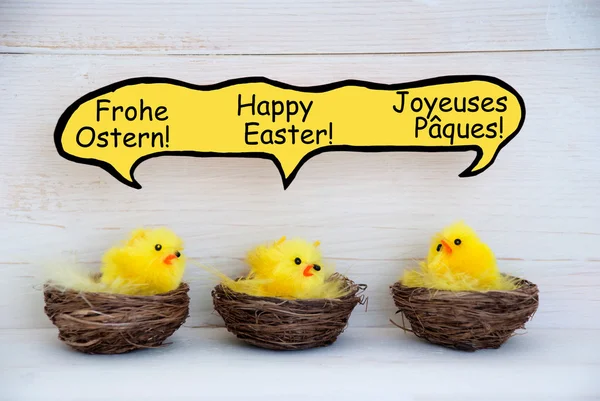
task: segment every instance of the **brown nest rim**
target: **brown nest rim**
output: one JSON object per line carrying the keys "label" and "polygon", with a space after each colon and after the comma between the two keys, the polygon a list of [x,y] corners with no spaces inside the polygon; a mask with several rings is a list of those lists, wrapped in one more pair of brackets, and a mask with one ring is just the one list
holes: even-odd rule
{"label": "brown nest rim", "polygon": [[336,274],[330,279],[343,280],[350,292],[343,297],[332,299],[300,299],[294,300],[270,297],[257,297],[233,291],[218,284],[212,291],[214,308],[224,320],[227,330],[245,342],[258,347],[274,350],[299,350],[324,346],[334,343],[347,326],[350,315],[357,304],[364,304],[365,300],[363,293],[366,288],[365,284],[357,284],[340,274]]}
{"label": "brown nest rim", "polygon": [[59,339],[76,350],[90,354],[120,354],[138,349],[158,347],[184,323],[189,313],[189,286],[183,282],[177,289],[166,293],[149,296],[132,296],[117,294],[80,292],[58,288],[48,283],[44,286],[45,313],[59,330]]}
{"label": "brown nest rim", "polygon": [[[403,286],[400,280],[391,287],[391,292],[399,313],[403,314],[403,324],[398,326],[407,331],[412,331],[415,335],[432,343],[460,350],[469,351],[490,348],[498,348],[513,335],[517,329],[522,329],[533,316],[537,310],[539,302],[539,291],[536,285],[526,280],[517,279],[518,289],[511,291],[466,292],[455,292]],[[411,328],[407,328],[404,323],[404,316],[410,322]]]}

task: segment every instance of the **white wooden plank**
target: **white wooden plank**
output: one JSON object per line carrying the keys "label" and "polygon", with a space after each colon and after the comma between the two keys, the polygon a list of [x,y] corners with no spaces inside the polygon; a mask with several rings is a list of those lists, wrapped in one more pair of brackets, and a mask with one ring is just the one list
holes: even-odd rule
{"label": "white wooden plank", "polygon": [[[41,294],[31,288],[39,282],[40,266],[73,254],[90,265],[96,264],[104,250],[138,224],[167,224],[184,236],[190,256],[231,273],[241,270],[243,253],[258,242],[288,234],[321,239],[326,256],[355,279],[369,284],[369,313],[356,309],[353,326],[387,326],[394,309],[386,289],[404,269],[424,255],[430,234],[456,218],[463,218],[476,227],[496,251],[504,270],[528,277],[539,284],[543,295],[539,313],[531,323],[532,327],[562,327],[600,328],[598,298],[600,251],[598,245],[600,174],[597,155],[600,139],[593,124],[600,95],[600,51],[587,52],[337,57],[114,57],[5,55],[0,58],[3,73],[0,77],[0,127],[3,157],[0,161],[0,274],[0,327],[49,327],[42,310]],[[401,82],[455,73],[478,73],[498,76],[514,86],[526,100],[527,118],[521,134],[502,151],[494,165],[481,176],[462,180],[456,176],[472,161],[472,154],[374,154],[328,153],[313,159],[304,166],[289,189],[284,192],[276,169],[268,160],[161,158],[142,163],[135,174],[144,187],[139,191],[126,187],[98,168],[76,165],[57,156],[52,140],[54,126],[63,109],[84,93],[118,80],[137,75],[167,76],[196,83],[212,83],[240,76],[261,75],[298,85],[314,85],[351,77],[380,82]],[[209,290],[212,285],[203,273],[189,270],[199,281],[193,283],[191,326],[221,323],[211,312]]]}
{"label": "white wooden plank", "polygon": [[596,399],[600,393],[597,379],[600,372],[600,354],[597,340],[599,331],[551,330],[531,330],[525,335],[512,338],[500,349],[466,353],[449,350],[428,344],[396,329],[347,329],[331,347],[297,352],[273,352],[243,345],[223,329],[182,329],[171,338],[172,344],[166,348],[142,351],[118,356],[93,356],[76,353],[58,342],[55,330],[0,330],[0,384],[2,400],[161,400],[165,399],[188,400],[339,400],[350,399],[405,400],[563,400],[578,401]]}
{"label": "white wooden plank", "polygon": [[270,0],[248,2],[241,0],[222,1],[218,0],[197,1],[191,0],[137,2],[116,0],[88,1],[67,0],[41,1],[8,0],[0,3],[0,52],[15,52],[141,54],[245,54],[392,53],[453,52],[553,49],[585,49],[600,48],[600,3],[594,0],[557,1],[547,0],[462,1],[458,2],[430,1],[367,1],[306,0],[274,3]]}

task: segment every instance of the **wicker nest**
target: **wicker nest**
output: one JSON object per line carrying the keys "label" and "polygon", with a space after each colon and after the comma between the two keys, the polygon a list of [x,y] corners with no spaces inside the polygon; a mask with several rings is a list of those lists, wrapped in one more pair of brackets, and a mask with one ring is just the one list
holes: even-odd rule
{"label": "wicker nest", "polygon": [[233,291],[220,285],[216,286],[212,292],[214,307],[224,320],[227,330],[245,342],[263,348],[277,350],[299,350],[331,345],[345,329],[352,311],[357,304],[364,304],[365,300],[363,293],[366,288],[365,284],[358,284],[337,273],[332,279],[343,280],[350,293],[341,298],[331,299],[312,299],[292,300],[270,297],[257,297]]}
{"label": "wicker nest", "polygon": [[90,354],[120,354],[138,349],[158,347],[184,323],[188,316],[189,309],[188,284],[182,283],[177,289],[167,293],[151,296],[132,296],[102,293],[85,293],[59,289],[48,284],[44,285],[45,312],[52,322],[59,330],[59,339],[78,351]]}
{"label": "wicker nest", "polygon": [[[539,304],[538,287],[527,280],[519,280],[519,289],[510,291],[470,292],[455,292],[407,287],[398,282],[390,288],[396,305],[403,316],[402,329],[413,332],[417,336],[432,343],[460,350],[471,351],[488,348],[498,348],[514,334],[515,330],[523,328],[526,322],[535,314]],[[406,328],[404,324],[404,315],[409,320],[412,329]]]}

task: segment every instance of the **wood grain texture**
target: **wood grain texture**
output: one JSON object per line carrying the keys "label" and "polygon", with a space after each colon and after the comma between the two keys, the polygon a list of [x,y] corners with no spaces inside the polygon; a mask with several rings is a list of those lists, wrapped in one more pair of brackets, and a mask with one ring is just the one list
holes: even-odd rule
{"label": "wood grain texture", "polygon": [[[541,307],[530,328],[600,328],[600,249],[597,245],[600,235],[600,172],[597,153],[600,142],[594,123],[600,96],[600,51],[395,56],[175,57],[146,56],[4,55],[0,57],[1,158],[0,163],[0,273],[0,328],[50,327],[42,311],[41,266],[73,257],[95,268],[103,251],[137,225],[169,225],[187,240],[186,252],[194,259],[232,273],[243,271],[243,254],[256,243],[286,235],[321,239],[325,255],[355,281],[369,283],[369,310],[357,309],[350,323],[354,326],[387,326],[395,310],[387,289],[405,269],[424,256],[431,233],[460,217],[477,228],[495,250],[504,271],[526,277],[541,287]],[[166,76],[204,85],[239,76],[260,75],[298,85],[315,85],[348,78],[358,78],[382,83],[403,82],[441,75],[470,73],[494,75],[513,85],[526,101],[527,116],[523,131],[500,154],[494,165],[478,177],[461,179],[457,176],[475,157],[471,152],[430,154],[406,153],[325,153],[307,162],[286,192],[271,161],[243,159],[158,158],[142,163],[135,174],[144,189],[137,191],[122,185],[99,168],[74,164],[58,157],[51,137],[58,117],[70,103],[89,91],[121,79],[143,75]],[[222,324],[212,312],[209,292],[215,281],[203,271],[190,264],[188,275],[192,288],[192,314],[187,326]]]}
{"label": "wood grain texture", "polygon": [[[0,365],[0,400],[78,401],[82,399],[107,400],[246,400],[339,401],[353,399],[392,401],[542,401],[589,401],[598,399],[599,389],[597,378],[600,372],[600,355],[597,342],[598,330],[531,330],[526,334],[511,339],[498,350],[486,350],[475,353],[458,352],[431,345],[395,329],[371,329],[349,328],[332,346],[300,352],[270,352],[241,344],[224,329],[181,329],[171,338],[172,344],[165,348],[115,356],[85,355],[71,351],[57,340],[55,330],[0,330],[0,355],[6,356]],[[98,380],[115,385],[98,385]]]}
{"label": "wood grain texture", "polygon": [[217,54],[416,53],[564,49],[600,49],[600,2],[593,0],[509,0],[494,2],[473,0],[454,2],[432,0],[410,1],[368,1],[305,0],[274,3],[269,0],[248,1],[192,0],[162,1],[128,1],[114,0],[92,1],[63,0],[45,1],[6,0],[0,3],[0,52],[17,53],[188,54]]}

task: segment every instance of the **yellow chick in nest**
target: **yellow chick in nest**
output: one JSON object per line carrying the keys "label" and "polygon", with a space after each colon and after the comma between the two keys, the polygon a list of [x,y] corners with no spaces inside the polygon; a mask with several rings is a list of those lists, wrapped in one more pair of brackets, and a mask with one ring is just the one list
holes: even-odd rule
{"label": "yellow chick in nest", "polygon": [[175,289],[180,285],[185,269],[185,258],[181,253],[184,247],[183,242],[175,233],[165,227],[154,229],[138,229],[132,232],[127,240],[107,251],[102,258],[101,276],[92,277],[87,271],[75,266],[62,267],[51,272],[49,279],[55,286],[86,292],[104,292],[131,295],[153,295],[168,292]]}
{"label": "yellow chick in nest", "polygon": [[339,298],[347,293],[342,284],[335,280],[328,280],[335,271],[326,267],[323,263],[318,241],[313,243],[300,239],[289,239],[283,238],[271,244],[258,246],[247,254],[247,262],[250,268],[249,274],[241,279],[235,280],[218,273],[222,280],[222,284],[231,290],[255,296],[294,299]]}
{"label": "yellow chick in nest", "polygon": [[422,287],[442,290],[461,291],[515,290],[516,286],[514,281],[501,274],[497,266],[496,259],[492,251],[478,236],[474,230],[463,222],[457,222],[447,227],[441,232],[436,234],[432,239],[428,255],[426,261],[420,263],[420,270],[410,270],[405,272],[401,282],[407,287]]}

